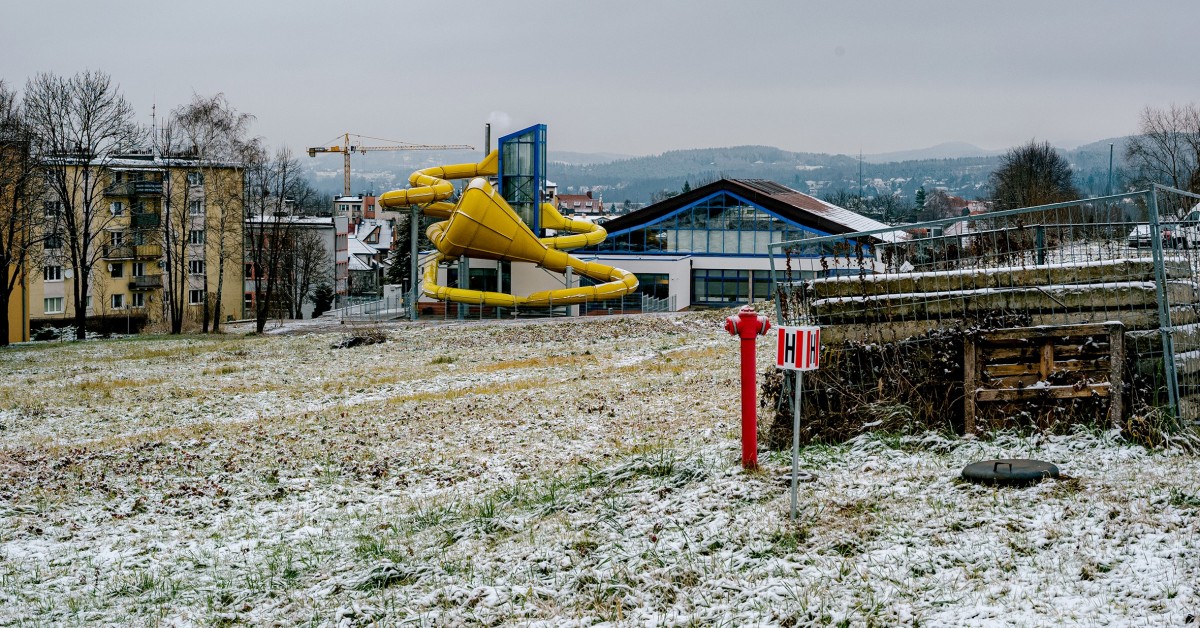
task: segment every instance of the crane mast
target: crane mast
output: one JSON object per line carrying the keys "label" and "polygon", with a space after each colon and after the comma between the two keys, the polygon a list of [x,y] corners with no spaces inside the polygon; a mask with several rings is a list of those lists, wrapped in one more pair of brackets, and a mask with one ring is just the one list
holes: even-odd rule
{"label": "crane mast", "polygon": [[[343,144],[329,147],[308,147],[307,151],[310,157],[314,157],[319,153],[341,153],[343,157],[343,180],[344,196],[351,195],[350,174],[351,170],[350,159],[351,153],[358,152],[365,155],[367,152],[382,151],[419,150],[450,150],[457,149],[474,150],[473,146],[462,144],[434,145],[394,142],[394,145],[384,146],[374,146],[350,145],[351,134],[343,133]],[[387,142],[393,141],[358,135],[353,135],[357,138],[374,139]]]}

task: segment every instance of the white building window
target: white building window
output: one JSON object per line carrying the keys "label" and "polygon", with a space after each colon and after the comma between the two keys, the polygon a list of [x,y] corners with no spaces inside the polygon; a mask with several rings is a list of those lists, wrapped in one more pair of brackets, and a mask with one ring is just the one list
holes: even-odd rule
{"label": "white building window", "polygon": [[61,216],[63,212],[63,205],[61,201],[44,201],[43,204],[45,217],[50,218]]}
{"label": "white building window", "polygon": [[136,292],[131,294],[131,307],[136,308],[145,308],[145,294],[141,292]]}
{"label": "white building window", "polygon": [[189,214],[194,215],[202,215],[205,213],[205,209],[203,201],[197,200],[193,200],[189,202]]}
{"label": "white building window", "polygon": [[120,231],[114,231],[110,233],[110,244],[114,247],[118,247],[123,245],[124,241],[124,232]]}
{"label": "white building window", "polygon": [[205,260],[190,260],[189,263],[189,273],[193,275],[201,275],[205,274]]}
{"label": "white building window", "polygon": [[191,186],[198,186],[203,185],[204,180],[203,173],[199,172],[189,172],[187,175],[188,184]]}
{"label": "white building window", "polygon": [[125,211],[125,207],[123,202],[117,201],[113,201],[110,206],[110,211],[113,216],[120,216],[124,215]]}
{"label": "white building window", "polygon": [[43,277],[45,282],[53,282],[62,281],[63,277],[62,268],[61,266],[44,266]]}
{"label": "white building window", "polygon": [[123,309],[125,305],[124,296],[126,295],[120,294],[112,294],[110,301],[110,305],[112,309]]}
{"label": "white building window", "polygon": [[194,305],[199,305],[205,303],[205,291],[202,289],[193,289],[189,291],[189,304]]}
{"label": "white building window", "polygon": [[204,230],[200,229],[201,230],[190,230],[189,235],[189,243],[195,245],[204,244],[205,238],[205,234]]}
{"label": "white building window", "polygon": [[133,262],[132,265],[132,276],[136,277],[140,277],[145,276],[145,262]]}
{"label": "white building window", "polygon": [[48,298],[44,298],[44,314],[56,314],[63,313],[64,301],[64,297],[52,297]]}

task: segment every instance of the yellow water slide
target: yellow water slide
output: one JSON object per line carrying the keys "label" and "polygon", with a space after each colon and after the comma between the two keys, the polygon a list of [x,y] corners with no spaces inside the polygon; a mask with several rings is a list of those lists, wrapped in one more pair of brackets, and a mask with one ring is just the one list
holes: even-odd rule
{"label": "yellow water slide", "polygon": [[[504,307],[568,305],[619,298],[634,291],[639,283],[634,273],[595,262],[584,262],[563,251],[601,243],[608,233],[593,223],[563,217],[550,202],[540,205],[541,227],[568,234],[539,238],[508,204],[485,177],[497,175],[498,151],[492,151],[482,162],[432,167],[417,171],[410,176],[408,189],[390,191],[380,197],[379,204],[389,210],[419,206],[424,214],[445,219],[430,226],[426,234],[439,252],[425,268],[422,287],[425,295],[444,301]],[[569,268],[576,274],[601,282],[597,285],[547,290],[525,296],[442,286],[437,283],[438,265],[462,256],[476,258],[533,263],[554,272],[563,273]],[[451,180],[472,179],[454,204],[449,202],[455,191]]]}

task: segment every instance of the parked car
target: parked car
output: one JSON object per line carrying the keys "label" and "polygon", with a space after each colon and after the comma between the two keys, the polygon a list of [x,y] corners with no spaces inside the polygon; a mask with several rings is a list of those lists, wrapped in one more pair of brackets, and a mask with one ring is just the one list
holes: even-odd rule
{"label": "parked car", "polygon": [[[1194,208],[1181,220],[1160,223],[1162,246],[1168,248],[1177,248],[1200,247],[1200,205]],[[1151,246],[1150,227],[1147,223],[1136,226],[1127,236],[1127,245],[1136,248],[1146,246]]]}

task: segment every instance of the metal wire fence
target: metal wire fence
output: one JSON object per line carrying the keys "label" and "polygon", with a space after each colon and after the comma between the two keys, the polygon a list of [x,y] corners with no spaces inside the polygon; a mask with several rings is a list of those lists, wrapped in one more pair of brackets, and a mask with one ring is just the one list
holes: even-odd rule
{"label": "metal wire fence", "polygon": [[[778,321],[783,324],[822,326],[822,370],[805,378],[804,436],[809,439],[839,439],[870,428],[901,429],[913,424],[964,431],[967,398],[997,401],[986,405],[984,428],[1028,424],[1052,430],[1105,414],[1110,395],[1121,395],[1126,430],[1146,415],[1193,418],[1200,415],[1200,250],[1200,210],[1190,211],[1198,196],[1159,185],[1150,190],[1043,206],[979,213],[886,229],[804,239],[770,245]],[[1027,336],[977,350],[995,331],[1036,328]],[[1113,346],[1090,325],[1120,321],[1124,341]],[[1098,384],[1096,372],[1122,358],[1121,372]],[[780,394],[781,415],[790,417],[789,394]],[[1002,390],[985,394],[979,388]]]}

